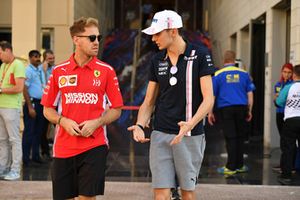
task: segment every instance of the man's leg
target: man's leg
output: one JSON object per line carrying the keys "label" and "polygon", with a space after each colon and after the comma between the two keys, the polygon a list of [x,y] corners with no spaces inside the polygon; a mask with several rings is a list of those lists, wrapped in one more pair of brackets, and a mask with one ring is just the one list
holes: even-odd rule
{"label": "man's leg", "polygon": [[[175,168],[173,159],[172,147],[170,143],[175,136],[154,130],[151,135],[151,139],[149,155],[149,162],[152,175],[152,188],[154,189],[154,193],[157,189],[159,196],[163,196],[164,192],[161,195],[161,188],[169,190],[176,187],[175,174]],[[170,193],[170,191],[167,192]]]}
{"label": "man's leg", "polygon": [[196,198],[195,191],[193,191],[181,190],[182,198],[182,200],[196,200]]}
{"label": "man's leg", "polygon": [[106,162],[108,151],[107,145],[102,145],[89,150],[80,154],[76,157],[77,179],[76,183],[78,183],[78,195],[82,197],[87,199],[95,197],[98,195],[104,195],[105,181],[105,176]]}
{"label": "man's leg", "polygon": [[244,143],[247,136],[247,134],[249,126],[247,125],[246,118],[248,114],[248,109],[246,106],[242,106],[240,107],[236,107],[235,114],[235,127],[237,135],[236,142],[236,169],[241,169],[244,165],[244,156],[243,158],[244,152],[244,148],[245,144]]}
{"label": "man's leg", "polygon": [[33,133],[35,121],[36,120],[30,117],[27,105],[24,105],[23,108],[23,117],[24,127],[22,139],[22,143],[23,161],[23,165],[25,166],[29,164],[30,160],[30,154],[32,145]]}
{"label": "man's leg", "polygon": [[92,197],[87,196],[79,195],[79,200],[96,200],[96,196],[92,196]]}
{"label": "man's leg", "polygon": [[200,135],[187,137],[184,137],[182,141],[178,144],[173,147],[174,160],[176,172],[178,179],[179,185],[181,189],[181,199],[196,199],[194,191],[196,187],[198,180],[199,173],[204,156],[204,152],[206,144],[205,135],[204,134]]}
{"label": "man's leg", "polygon": [[20,110],[18,109],[6,109],[6,117],[4,118],[7,129],[8,132],[10,145],[11,145],[12,157],[11,171],[13,171],[17,173],[20,173],[21,168],[22,156],[22,146],[21,142],[20,125]]}
{"label": "man's leg", "polygon": [[226,166],[226,168],[232,171],[234,171],[236,170],[237,156],[237,138],[230,138],[225,136],[226,148],[228,156]]}
{"label": "man's leg", "polygon": [[157,200],[170,200],[171,193],[170,192],[170,188],[155,188],[154,191],[154,199]]}
{"label": "man's leg", "polygon": [[4,109],[0,109],[0,175],[4,175],[4,173],[6,173],[9,168],[9,155],[11,151],[9,150],[8,135],[5,123],[3,117],[2,117],[4,112],[6,112],[2,110]]}
{"label": "man's leg", "polygon": [[299,121],[296,121],[292,119],[287,119],[284,125],[282,133],[283,146],[282,150],[283,150],[281,158],[282,160],[282,174],[286,176],[290,176],[292,171],[294,158],[295,146],[296,141],[297,137],[296,135],[299,129],[297,131],[297,123],[299,123]]}
{"label": "man's leg", "polygon": [[41,161],[40,157],[40,153],[41,135],[45,128],[45,122],[43,114],[43,108],[40,102],[35,102],[35,105],[36,117],[34,125],[34,129],[32,141],[32,160],[40,163]]}
{"label": "man's leg", "polygon": [[225,141],[226,144],[225,144],[228,156],[226,166],[229,170],[234,171],[236,168],[236,139],[237,135],[236,130],[234,116],[234,107],[227,107],[220,110],[220,122],[223,130]]}

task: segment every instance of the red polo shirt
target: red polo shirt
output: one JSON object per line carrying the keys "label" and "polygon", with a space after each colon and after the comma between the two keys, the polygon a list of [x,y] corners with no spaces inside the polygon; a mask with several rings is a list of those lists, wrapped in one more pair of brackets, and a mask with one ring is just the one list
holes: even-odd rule
{"label": "red polo shirt", "polygon": [[[113,68],[109,65],[99,60],[95,57],[87,64],[83,67],[79,67],[74,60],[74,54],[67,61],[55,67],[49,80],[43,95],[41,104],[47,107],[58,108],[58,112],[62,114],[62,115],[75,121],[79,124],[84,121],[99,118],[103,113],[106,105],[108,104],[110,108],[117,108],[123,106],[123,103],[116,74]],[[65,131],[61,126],[57,126],[56,131],[53,149],[53,156],[59,158],[65,158],[73,156],[98,146],[107,144],[106,129],[105,127],[98,127],[91,137],[72,136]]]}

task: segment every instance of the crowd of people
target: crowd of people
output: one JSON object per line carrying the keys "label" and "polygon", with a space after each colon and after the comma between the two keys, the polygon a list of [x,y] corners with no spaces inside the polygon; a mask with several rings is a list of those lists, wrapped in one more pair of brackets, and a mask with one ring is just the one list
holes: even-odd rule
{"label": "crowd of people", "polygon": [[[31,50],[28,55],[29,62],[28,66],[24,66],[23,62],[14,57],[12,45],[6,41],[0,42],[0,58],[3,63],[0,70],[1,76],[1,83],[0,87],[1,93],[0,97],[1,105],[1,131],[0,129],[1,139],[0,176],[6,180],[15,180],[20,178],[21,166],[27,167],[33,162],[39,164],[51,160],[48,138],[49,123],[43,114],[43,107],[40,103],[44,89],[51,74],[54,66],[54,53],[50,50],[45,50],[43,54],[43,62],[41,62],[41,53],[37,50]],[[24,130],[22,136],[20,133],[20,106],[23,106],[23,112]],[[23,96],[26,103],[23,103]]]}
{"label": "crowd of people", "polygon": [[[50,50],[43,51],[43,63],[39,50],[29,51],[29,64],[25,67],[22,62],[15,58],[11,44],[7,42],[0,42],[0,58],[3,63],[0,70],[0,177],[6,180],[16,180],[20,178],[21,166],[27,167],[31,162],[40,163],[52,159],[52,182],[54,199],[68,199],[78,197],[82,199],[95,199],[96,195],[104,195],[106,161],[108,150],[108,140],[105,126],[119,118],[123,102],[116,74],[113,67],[97,59],[100,41],[102,37],[99,33],[99,24],[95,18],[79,18],[70,28],[70,34],[76,49],[68,60],[54,67],[54,53]],[[249,168],[244,161],[244,146],[247,124],[252,120],[253,94],[255,87],[248,72],[236,66],[235,52],[229,50],[224,53],[224,65],[218,70],[213,64],[212,58],[208,50],[188,42],[181,36],[182,18],[175,11],[165,10],[155,14],[149,27],[141,31],[150,36],[160,51],[150,60],[149,82],[144,101],[139,110],[136,123],[127,129],[133,132],[133,138],[136,142],[145,143],[151,141],[149,162],[152,175],[152,185],[155,199],[170,199],[172,188],[180,187],[183,200],[196,199],[195,188],[204,155],[205,145],[204,123],[206,116],[211,125],[219,121],[224,134],[228,157],[226,165],[217,169],[220,174],[229,175],[248,172]],[[276,83],[274,101],[277,108],[276,120],[280,136],[280,145],[282,153],[279,169],[282,173],[277,180],[284,184],[290,184],[296,152],[296,140],[300,140],[300,84],[300,64],[293,67],[290,63],[283,65],[280,82]],[[51,156],[47,136],[51,123],[56,125],[56,135]],[[145,138],[144,129],[154,114],[153,131],[150,138]],[[20,109],[23,105],[24,132],[20,135]]]}

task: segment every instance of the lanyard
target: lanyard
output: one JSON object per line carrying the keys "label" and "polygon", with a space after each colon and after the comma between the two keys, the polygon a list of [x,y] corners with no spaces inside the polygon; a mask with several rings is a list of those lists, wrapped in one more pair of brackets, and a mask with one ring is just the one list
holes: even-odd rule
{"label": "lanyard", "polygon": [[14,58],[13,61],[9,63],[7,67],[5,65],[5,69],[4,67],[2,75],[0,82],[0,85],[2,83],[5,77],[6,73],[9,69],[11,65],[14,61]]}

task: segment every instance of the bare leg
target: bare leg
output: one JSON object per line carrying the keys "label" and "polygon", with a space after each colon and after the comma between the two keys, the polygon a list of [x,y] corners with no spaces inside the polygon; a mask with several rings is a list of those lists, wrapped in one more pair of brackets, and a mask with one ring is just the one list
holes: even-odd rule
{"label": "bare leg", "polygon": [[79,200],[96,200],[96,196],[91,196],[93,197],[87,196],[79,195]]}
{"label": "bare leg", "polygon": [[182,200],[196,200],[196,196],[194,191],[181,190]]}
{"label": "bare leg", "polygon": [[171,188],[161,188],[159,189],[154,189],[154,199],[157,200],[170,200],[170,194],[171,196],[170,189]]}

